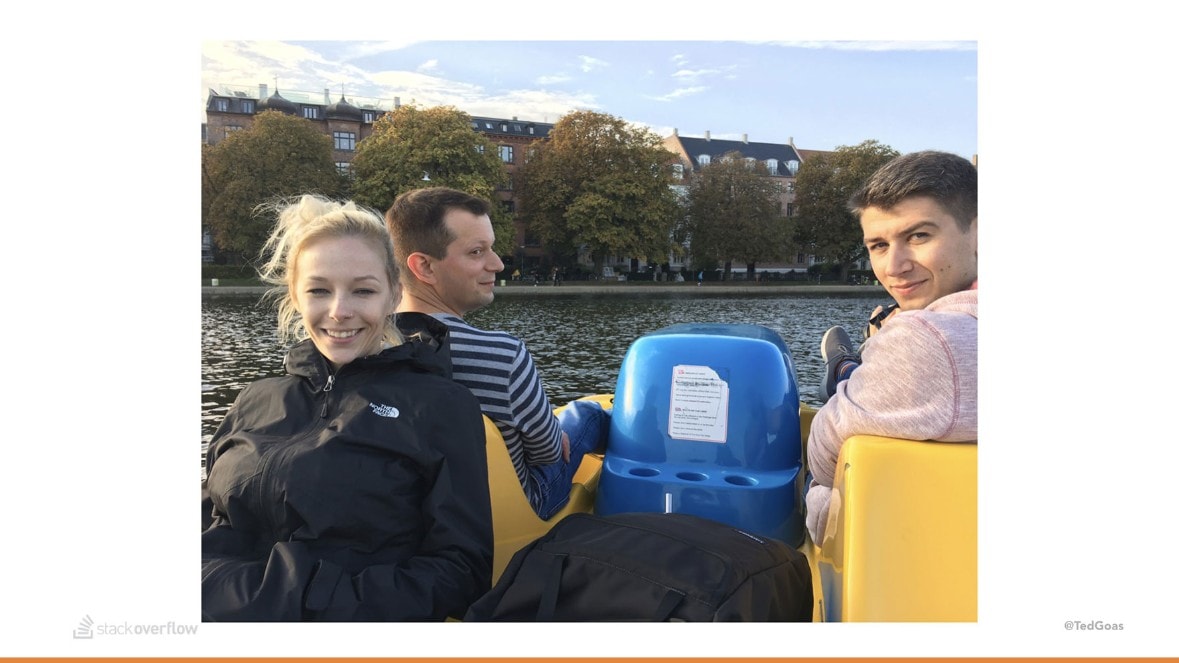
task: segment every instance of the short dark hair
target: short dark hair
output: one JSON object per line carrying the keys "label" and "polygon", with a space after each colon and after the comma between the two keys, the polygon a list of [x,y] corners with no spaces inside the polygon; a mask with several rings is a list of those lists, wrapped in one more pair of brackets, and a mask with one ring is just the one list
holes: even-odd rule
{"label": "short dark hair", "polygon": [[444,187],[431,187],[408,191],[398,196],[385,214],[385,225],[393,241],[394,252],[399,265],[405,265],[409,255],[415,252],[421,252],[438,259],[445,259],[447,246],[455,239],[444,223],[444,216],[452,209],[466,210],[477,216],[489,215],[492,207],[487,200],[456,189]]}
{"label": "short dark hair", "polygon": [[867,207],[878,207],[887,211],[906,199],[916,196],[927,196],[933,199],[949,214],[953,217],[962,231],[966,232],[977,217],[977,169],[971,162],[957,155],[938,151],[918,151],[894,158],[874,172],[863,186],[850,197],[847,208],[858,218]]}

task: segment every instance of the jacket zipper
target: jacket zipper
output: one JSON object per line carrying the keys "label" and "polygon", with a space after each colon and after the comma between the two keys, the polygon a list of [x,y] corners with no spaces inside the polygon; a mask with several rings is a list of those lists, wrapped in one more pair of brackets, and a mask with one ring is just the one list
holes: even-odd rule
{"label": "jacket zipper", "polygon": [[333,389],[336,375],[340,369],[337,369],[336,373],[329,374],[323,390],[324,397],[324,401],[321,413],[321,418],[327,418],[329,407],[329,400],[326,395],[329,392]]}

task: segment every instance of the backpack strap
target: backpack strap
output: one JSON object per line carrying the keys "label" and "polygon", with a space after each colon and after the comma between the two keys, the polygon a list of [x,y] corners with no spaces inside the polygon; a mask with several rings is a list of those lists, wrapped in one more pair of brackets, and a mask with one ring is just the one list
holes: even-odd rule
{"label": "backpack strap", "polygon": [[664,622],[668,620],[675,609],[685,598],[685,594],[681,592],[669,588],[657,608],[652,621],[657,622]]}
{"label": "backpack strap", "polygon": [[568,556],[564,554],[559,554],[551,557],[544,587],[538,604],[536,620],[542,622],[553,621],[565,562]]}
{"label": "backpack strap", "polygon": [[[536,621],[541,622],[553,621],[559,596],[564,567],[568,554],[553,554],[550,559],[548,568],[546,572],[547,576],[538,604],[536,616]],[[669,588],[657,607],[651,621],[656,622],[665,622],[686,597],[685,593]]]}

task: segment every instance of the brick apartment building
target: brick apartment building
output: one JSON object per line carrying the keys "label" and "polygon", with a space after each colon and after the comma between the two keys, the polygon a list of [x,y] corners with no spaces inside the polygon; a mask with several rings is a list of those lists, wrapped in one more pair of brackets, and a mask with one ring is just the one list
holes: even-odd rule
{"label": "brick apartment building", "polygon": [[[333,159],[340,173],[349,173],[357,144],[372,134],[374,121],[382,114],[400,107],[400,98],[387,99],[335,96],[326,88],[322,94],[294,91],[270,91],[268,85],[262,83],[256,87],[222,86],[217,90],[209,89],[206,105],[206,121],[202,126],[202,141],[213,146],[233,132],[251,127],[255,114],[265,110],[275,110],[312,121],[333,138]],[[794,176],[808,151],[795,148],[792,137],[787,144],[749,142],[746,135],[741,141],[713,139],[707,130],[703,138],[683,137],[675,130],[664,140],[664,147],[678,155],[680,162],[675,167],[681,178],[685,168],[695,171],[730,152],[739,151],[746,158],[764,162],[772,178],[778,180],[783,210],[789,216],[794,214]],[[499,203],[509,212],[515,212],[516,204],[512,181],[529,143],[547,138],[553,124],[523,120],[472,116],[472,127],[497,145],[508,174],[508,184],[496,192]],[[530,233],[522,222],[517,222],[512,254],[504,257],[510,271],[518,267],[523,275],[534,269],[543,272],[550,259],[540,240]],[[800,254],[787,262],[758,265],[758,271],[786,272],[803,271],[814,262],[813,257]],[[685,268],[685,256],[672,254],[666,261],[673,273]],[[206,232],[203,237],[203,258],[211,260],[212,240]],[[607,264],[636,264],[629,257],[618,256],[608,259]]]}
{"label": "brick apartment building", "polygon": [[[664,139],[663,146],[679,156],[679,163],[674,165],[676,179],[682,179],[685,171],[697,172],[712,162],[732,152],[739,152],[746,160],[764,163],[771,178],[777,185],[782,209],[787,217],[795,214],[794,198],[795,176],[804,159],[802,150],[795,148],[792,136],[786,144],[750,142],[746,133],[740,141],[713,139],[707,130],[702,138],[680,136],[678,130],[674,129],[672,135]],[[757,271],[784,273],[789,272],[805,272],[808,266],[815,263],[813,256],[799,253],[782,262],[757,264]]]}
{"label": "brick apartment building", "polygon": [[[401,100],[395,96],[392,100],[354,97],[350,101],[342,94],[336,99],[327,88],[322,94],[293,91],[281,92],[276,88],[272,94],[265,83],[255,88],[236,86],[222,86],[217,90],[209,89],[206,105],[206,121],[202,128],[202,141],[213,146],[233,132],[250,127],[256,114],[265,110],[274,110],[303,118],[320,126],[323,132],[333,137],[333,159],[339,172],[348,174],[357,145],[372,134],[374,122],[384,113],[397,109]],[[509,183],[495,193],[499,202],[508,212],[515,212],[516,203],[511,181],[529,143],[546,138],[553,125],[549,123],[485,117],[472,117],[472,128],[485,135],[496,144],[509,176]],[[547,260],[547,255],[539,241],[528,233],[522,223],[517,223],[514,250],[508,260],[525,272]],[[203,240],[203,255],[211,255],[211,238],[206,234]]]}

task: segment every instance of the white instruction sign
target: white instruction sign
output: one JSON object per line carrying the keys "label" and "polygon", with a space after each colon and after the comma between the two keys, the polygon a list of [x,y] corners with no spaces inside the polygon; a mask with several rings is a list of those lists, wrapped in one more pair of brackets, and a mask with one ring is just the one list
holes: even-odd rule
{"label": "white instruction sign", "polygon": [[668,432],[670,438],[723,443],[727,442],[727,418],[729,403],[729,386],[714,370],[706,366],[679,365],[672,367],[671,393]]}

